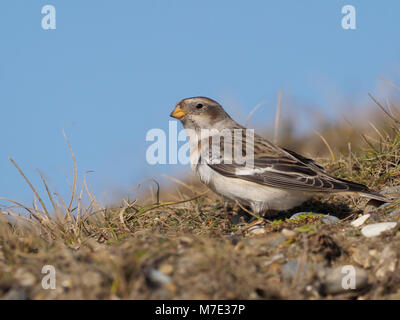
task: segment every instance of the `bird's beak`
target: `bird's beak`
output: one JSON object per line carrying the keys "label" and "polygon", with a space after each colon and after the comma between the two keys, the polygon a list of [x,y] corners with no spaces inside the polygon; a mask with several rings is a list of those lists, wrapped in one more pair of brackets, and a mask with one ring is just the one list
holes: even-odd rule
{"label": "bird's beak", "polygon": [[177,118],[175,119],[180,119],[186,115],[186,112],[183,110],[182,109],[179,105],[177,105],[173,112],[169,115],[172,117]]}

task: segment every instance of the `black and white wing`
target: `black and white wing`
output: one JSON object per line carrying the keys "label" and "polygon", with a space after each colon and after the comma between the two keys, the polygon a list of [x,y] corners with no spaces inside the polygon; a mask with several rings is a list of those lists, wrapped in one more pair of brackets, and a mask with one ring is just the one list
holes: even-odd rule
{"label": "black and white wing", "polygon": [[310,159],[302,156],[292,151],[278,147],[257,136],[254,146],[254,162],[252,166],[246,166],[246,164],[226,163],[222,160],[220,163],[209,163],[208,165],[214,170],[224,176],[233,178],[242,179],[266,186],[278,188],[309,192],[358,192],[366,196],[383,201],[389,201],[384,196],[374,192],[364,185],[338,178],[329,174],[320,166]]}

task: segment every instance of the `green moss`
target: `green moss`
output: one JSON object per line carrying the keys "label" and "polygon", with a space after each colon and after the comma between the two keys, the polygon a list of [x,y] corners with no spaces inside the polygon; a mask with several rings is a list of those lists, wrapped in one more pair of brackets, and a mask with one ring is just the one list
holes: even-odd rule
{"label": "green moss", "polygon": [[307,233],[308,235],[312,235],[316,233],[318,230],[318,229],[317,225],[313,224],[307,224],[300,227],[296,228],[297,231],[303,233]]}

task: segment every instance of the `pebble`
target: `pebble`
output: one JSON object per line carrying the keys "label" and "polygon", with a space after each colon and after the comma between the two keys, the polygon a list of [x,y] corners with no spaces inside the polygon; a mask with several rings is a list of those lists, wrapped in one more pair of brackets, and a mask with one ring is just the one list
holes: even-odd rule
{"label": "pebble", "polygon": [[[320,275],[321,281],[320,292],[325,295],[328,294],[336,294],[343,293],[354,290],[358,291],[363,289],[368,283],[368,274],[365,270],[358,267],[348,266],[340,266],[342,267],[330,268],[324,269],[324,273]],[[351,278],[352,273],[355,277],[355,281],[356,282],[352,283]]]}
{"label": "pebble", "polygon": [[159,269],[160,272],[166,275],[171,275],[173,273],[174,269],[172,265],[168,264],[164,264],[160,266]]}
{"label": "pebble", "polygon": [[231,217],[231,221],[233,225],[237,225],[242,223],[243,222],[241,218],[241,216],[236,214],[237,215],[234,215]]}
{"label": "pebble", "polygon": [[388,206],[392,204],[391,202],[386,202],[388,203],[384,203],[378,207],[379,210],[383,210]]}
{"label": "pebble", "polygon": [[71,279],[65,279],[61,282],[61,286],[66,289],[69,289],[73,287],[73,283]]}
{"label": "pebble", "polygon": [[371,267],[374,263],[373,254],[371,254],[365,247],[362,247],[358,248],[350,248],[349,251],[351,255],[353,260],[358,264],[367,269]]}
{"label": "pebble", "polygon": [[264,234],[266,232],[265,227],[259,225],[255,225],[257,226],[254,226],[248,229],[248,232],[252,234]]}
{"label": "pebble", "polygon": [[[299,275],[301,277],[305,277],[309,271],[314,271],[316,276],[319,280],[319,290],[322,295],[344,293],[353,290],[362,290],[368,283],[368,273],[363,269],[358,267],[344,266],[333,268],[324,268],[322,265],[314,263],[305,263]],[[289,261],[284,264],[281,270],[283,279],[290,281],[295,277],[298,271],[298,261]],[[348,282],[346,276],[351,276],[350,272],[354,271],[355,280],[354,287],[350,280],[350,277]]]}
{"label": "pebble", "polygon": [[179,238],[179,240],[180,244],[185,245],[191,245],[193,243],[193,239],[187,236],[183,236]]}
{"label": "pebble", "polygon": [[165,286],[171,283],[172,279],[167,275],[153,268],[149,270],[146,276],[146,280],[147,280],[149,285],[152,287],[158,288],[159,287]]}
{"label": "pebble", "polygon": [[387,245],[380,254],[379,259],[379,267],[376,272],[376,277],[381,280],[385,278],[388,274],[388,273],[392,273],[396,271],[396,268],[398,260],[397,258],[397,254],[395,250],[393,250],[392,245]]}
{"label": "pebble", "polygon": [[287,239],[291,239],[296,237],[297,233],[295,231],[284,228],[283,228],[281,232]]}
{"label": "pebble", "polygon": [[364,209],[363,212],[365,214],[369,214],[378,212],[377,211],[377,207],[372,205],[367,204]]}
{"label": "pebble", "polygon": [[316,215],[321,216],[321,221],[326,224],[332,224],[336,223],[340,221],[337,217],[329,215],[322,214],[309,212],[300,212],[291,216],[289,219],[300,219],[302,215]]}
{"label": "pebble", "polygon": [[370,214],[366,214],[364,215],[363,215],[355,220],[351,222],[351,225],[354,227],[358,227],[365,223],[368,219],[370,216]]}
{"label": "pebble", "polygon": [[377,211],[381,211],[385,210],[386,207],[392,204],[392,202],[381,203],[383,202],[374,199],[370,199],[366,205],[363,211],[364,211],[364,214],[371,213],[376,213]]}
{"label": "pebble", "polygon": [[21,268],[17,270],[15,276],[16,279],[19,280],[19,284],[24,287],[28,287],[33,285],[36,283],[36,279],[34,275],[30,272],[22,268]]}
{"label": "pebble", "polygon": [[393,211],[389,214],[391,217],[395,217],[399,215],[400,213],[400,209],[397,209]]}
{"label": "pebble", "polygon": [[379,235],[383,232],[394,228],[397,224],[396,222],[382,222],[380,223],[370,224],[362,228],[361,231],[362,234],[367,237],[374,237]]}
{"label": "pebble", "polygon": [[[298,266],[298,262],[296,261],[289,261],[283,265],[282,270],[282,277],[287,280],[292,280],[294,277],[296,273]],[[302,270],[302,275],[304,272],[304,270]]]}
{"label": "pebble", "polygon": [[95,288],[102,285],[102,277],[100,273],[92,271],[86,271],[82,276],[82,284],[87,287],[91,287]]}
{"label": "pebble", "polygon": [[26,292],[21,288],[13,288],[9,290],[3,297],[4,300],[27,300],[28,297],[27,296]]}
{"label": "pebble", "polygon": [[226,238],[232,245],[237,245],[238,243],[241,239],[242,238],[238,235],[233,233],[234,234],[227,235]]}
{"label": "pebble", "polygon": [[275,232],[273,233],[269,233],[265,240],[264,241],[265,245],[272,247],[277,247],[287,240],[286,239],[285,235],[284,237],[280,232]]}
{"label": "pebble", "polygon": [[[282,269],[281,270],[283,279],[291,281],[295,276],[298,271],[298,265],[299,267],[298,261],[292,260],[294,261],[289,261],[283,265]],[[322,270],[323,268],[321,265],[312,263],[305,263],[302,268],[303,269],[299,270],[299,275],[300,277],[304,277],[308,271],[312,270]]]}
{"label": "pebble", "polygon": [[280,254],[277,254],[273,256],[268,260],[264,262],[264,266],[268,266],[277,261],[285,258],[285,257],[282,253],[278,253]]}
{"label": "pebble", "polygon": [[386,196],[394,195],[399,194],[400,194],[400,186],[394,186],[392,187],[385,187],[379,192],[382,194]]}

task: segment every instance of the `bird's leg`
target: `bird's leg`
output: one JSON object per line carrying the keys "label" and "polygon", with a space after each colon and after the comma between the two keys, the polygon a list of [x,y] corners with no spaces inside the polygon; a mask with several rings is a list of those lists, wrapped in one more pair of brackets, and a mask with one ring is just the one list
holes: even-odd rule
{"label": "bird's leg", "polygon": [[279,215],[280,211],[268,209],[269,210],[264,211],[262,215],[262,216],[264,219],[273,220],[273,218]]}
{"label": "bird's leg", "polygon": [[223,209],[226,216],[229,217],[230,217],[231,222],[236,225],[236,224],[240,223],[240,217],[239,217],[237,212],[236,212],[233,207],[231,211],[229,207],[230,203],[230,202],[228,199],[223,196],[221,196],[223,205]]}
{"label": "bird's leg", "polygon": [[223,195],[222,197],[224,212],[227,215],[229,215],[229,202]]}
{"label": "bird's leg", "polygon": [[236,202],[243,211],[245,211],[246,214],[248,218],[246,222],[251,222],[255,220],[262,220],[262,218],[259,214],[259,211],[257,206],[253,203],[250,204],[250,211],[249,209],[244,207],[238,202]]}

